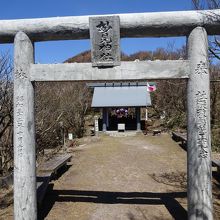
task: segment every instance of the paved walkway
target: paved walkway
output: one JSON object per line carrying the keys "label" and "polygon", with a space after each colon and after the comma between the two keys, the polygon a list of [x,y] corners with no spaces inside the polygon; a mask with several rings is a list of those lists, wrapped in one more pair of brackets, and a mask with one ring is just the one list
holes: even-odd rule
{"label": "paved walkway", "polygon": [[183,178],[186,168],[186,153],[172,140],[168,134],[164,134],[160,136],[144,136],[140,134],[133,137],[115,137],[103,136],[99,139],[93,138],[88,140],[74,151],[73,164],[58,180],[54,182],[53,190],[49,190],[42,205],[41,212],[41,219],[56,220],[146,220],[186,219],[186,192],[184,188],[180,187],[179,179]]}

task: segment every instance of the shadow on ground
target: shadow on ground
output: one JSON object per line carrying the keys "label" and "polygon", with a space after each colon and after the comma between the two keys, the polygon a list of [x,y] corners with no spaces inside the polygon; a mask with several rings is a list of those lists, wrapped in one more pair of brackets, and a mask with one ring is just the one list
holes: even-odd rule
{"label": "shadow on ground", "polygon": [[91,203],[114,204],[128,204],[151,205],[164,205],[175,220],[176,219],[180,220],[183,219],[187,219],[187,212],[179,203],[175,198],[186,198],[187,196],[186,192],[173,192],[163,193],[141,192],[120,192],[98,191],[71,190],[55,190],[51,189],[46,196],[46,200],[38,211],[39,215],[38,219],[44,219],[48,214],[52,208],[55,202],[80,202]]}

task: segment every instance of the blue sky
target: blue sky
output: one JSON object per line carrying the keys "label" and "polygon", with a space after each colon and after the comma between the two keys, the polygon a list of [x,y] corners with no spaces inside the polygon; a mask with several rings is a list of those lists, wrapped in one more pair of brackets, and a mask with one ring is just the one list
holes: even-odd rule
{"label": "blue sky", "polygon": [[[8,0],[1,2],[1,9],[0,18],[1,20],[10,19],[35,18],[46,17],[69,16],[86,15],[100,14],[127,13],[150,12],[167,11],[190,10],[192,9],[192,5],[191,0],[110,0],[112,1],[106,0],[51,0]],[[61,41],[41,42],[35,44],[35,59],[36,63],[59,63],[83,51],[90,49],[90,44],[89,40],[78,40],[76,41]],[[129,54],[142,50],[153,50],[160,47],[167,48],[167,45],[174,45],[175,48],[178,48],[185,44],[185,38],[179,37],[181,38],[156,38],[122,39],[121,44],[122,51]],[[0,44],[0,52],[3,53],[9,52],[13,57],[13,45],[9,44]]]}

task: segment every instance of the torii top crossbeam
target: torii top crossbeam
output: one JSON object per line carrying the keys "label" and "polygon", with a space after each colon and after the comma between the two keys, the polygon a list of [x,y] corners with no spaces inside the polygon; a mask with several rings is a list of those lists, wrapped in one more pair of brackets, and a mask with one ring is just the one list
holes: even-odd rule
{"label": "torii top crossbeam", "polygon": [[[205,28],[209,36],[210,35],[216,35],[220,34],[220,8],[215,10],[189,11],[159,12],[147,13],[115,14],[120,17],[120,33],[121,37],[156,37],[187,36],[193,28],[200,26]],[[60,40],[89,39],[89,17],[93,16],[75,16],[73,17],[60,17],[48,18],[30,19],[8,20],[0,20],[0,43],[12,43],[17,32],[22,31],[26,33],[34,42],[41,41]]]}

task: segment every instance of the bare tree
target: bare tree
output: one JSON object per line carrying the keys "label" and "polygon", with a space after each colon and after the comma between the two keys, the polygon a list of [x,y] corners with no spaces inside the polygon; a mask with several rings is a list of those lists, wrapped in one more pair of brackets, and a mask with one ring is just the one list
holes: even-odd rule
{"label": "bare tree", "polygon": [[36,135],[37,149],[37,153],[43,152],[45,147],[46,148],[52,148],[56,147],[61,144],[60,140],[61,138],[59,134],[59,122],[61,119],[63,113],[60,110],[60,103],[61,95],[59,89],[60,85],[57,83],[36,83],[35,89],[36,91],[35,96],[35,101],[36,123]]}
{"label": "bare tree", "polygon": [[81,83],[65,82],[63,83],[52,82],[48,83],[36,83],[36,103],[35,107],[36,111],[36,130],[37,148],[38,152],[43,152],[44,148],[55,148],[58,146],[60,146],[63,141],[63,128],[66,132],[70,131],[77,137],[82,137],[85,131],[85,118],[91,103],[91,93],[87,87],[85,83]]}
{"label": "bare tree", "polygon": [[[155,111],[154,116],[158,118],[162,115],[166,116],[164,122],[164,127],[169,129],[182,128],[182,129],[186,128],[186,81],[182,80],[161,80],[157,82],[157,86],[158,90],[152,96],[153,110]],[[162,60],[171,59],[169,60],[176,59],[181,59],[186,58],[186,50],[185,46],[179,49],[174,49],[174,45],[169,44],[167,49],[157,49],[154,53],[154,59],[164,59]]]}
{"label": "bare tree", "polygon": [[13,108],[12,101],[12,68],[9,56],[8,54],[5,54],[0,56],[0,165],[1,173],[7,172],[7,170],[11,168],[13,155],[12,138],[12,130],[13,116],[12,112]]}
{"label": "bare tree", "polygon": [[[197,10],[212,9],[216,9],[220,8],[220,0],[192,0],[193,7]],[[215,58],[219,60],[220,60],[220,40],[219,36],[215,36],[213,37],[209,37],[209,46],[210,58]],[[212,20],[214,16],[215,20],[216,18],[220,20],[220,17],[214,13],[213,13],[209,15]]]}
{"label": "bare tree", "polygon": [[215,9],[219,8],[220,4],[220,1],[218,0],[192,0],[193,5],[195,9],[199,10],[208,9],[206,8],[211,9]]}
{"label": "bare tree", "polygon": [[211,108],[211,119],[212,137],[212,145],[213,149],[219,151],[220,141],[220,79],[220,66],[218,65],[212,65],[211,68],[211,104],[210,102]]}
{"label": "bare tree", "polygon": [[75,83],[73,84],[69,84],[63,89],[63,93],[62,106],[66,108],[64,110],[63,108],[65,126],[68,131],[72,131],[77,137],[82,137],[85,131],[85,121],[86,115],[91,105],[91,99],[92,95],[91,92],[85,83]]}

